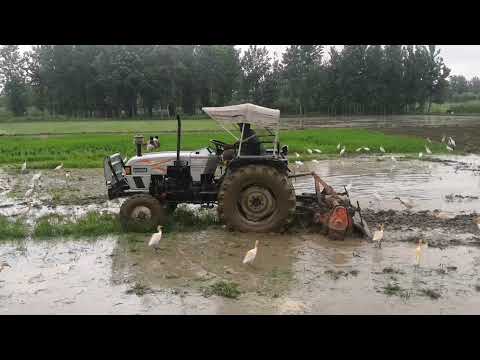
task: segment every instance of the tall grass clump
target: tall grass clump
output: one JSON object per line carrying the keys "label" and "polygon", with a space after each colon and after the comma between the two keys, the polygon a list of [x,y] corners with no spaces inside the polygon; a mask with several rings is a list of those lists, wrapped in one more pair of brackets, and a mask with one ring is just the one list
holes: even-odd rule
{"label": "tall grass clump", "polygon": [[55,214],[45,216],[39,219],[34,229],[34,236],[40,238],[61,237],[65,237],[69,236],[74,237],[95,237],[103,235],[121,233],[121,228],[117,216],[110,214],[98,213],[94,212],[90,212],[78,219],[69,219],[61,215]]}
{"label": "tall grass clump", "polygon": [[181,206],[176,209],[174,213],[170,215],[167,223],[165,227],[165,231],[171,232],[175,231],[182,232],[188,231],[203,230],[211,226],[219,224],[218,218],[212,211],[200,209],[201,210],[192,210]]}
{"label": "tall grass clump", "polygon": [[27,237],[27,229],[26,225],[23,220],[19,219],[12,221],[7,218],[7,217],[0,215],[0,240],[16,239],[23,238]]}

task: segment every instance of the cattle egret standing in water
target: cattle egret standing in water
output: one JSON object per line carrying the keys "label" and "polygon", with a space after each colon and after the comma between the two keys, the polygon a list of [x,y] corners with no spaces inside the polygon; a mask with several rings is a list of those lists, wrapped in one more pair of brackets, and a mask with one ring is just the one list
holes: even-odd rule
{"label": "cattle egret standing in water", "polygon": [[57,171],[61,170],[63,167],[63,161],[61,164],[57,166],[54,170]]}
{"label": "cattle egret standing in water", "polygon": [[480,230],[480,217],[476,217],[478,218],[474,219],[474,221],[476,224],[479,230]]}
{"label": "cattle egret standing in water", "polygon": [[27,201],[29,197],[31,197],[34,191],[34,186],[32,187],[26,191],[26,192],[24,197]]}
{"label": "cattle egret standing in water", "polygon": [[158,232],[153,234],[148,244],[148,246],[153,247],[155,250],[155,252],[158,248],[158,246],[162,237],[162,227],[160,224],[157,228]]}
{"label": "cattle egret standing in water", "polygon": [[384,153],[386,152],[384,148],[381,146],[380,145],[380,150],[383,154]]}
{"label": "cattle egret standing in water", "polygon": [[409,210],[414,207],[414,204],[412,200],[409,200],[405,201],[399,198],[400,197],[396,197],[393,199],[396,199],[400,201],[402,205],[406,207]]}
{"label": "cattle egret standing in water", "polygon": [[416,260],[416,265],[417,267],[421,265],[420,264],[422,255],[423,246],[424,247],[428,246],[428,244],[423,242],[424,241],[420,239],[418,245],[415,250]]}
{"label": "cattle egret standing in water", "polygon": [[255,247],[247,252],[243,260],[243,264],[252,264],[255,259],[257,252],[259,240],[256,240],[255,245]]}
{"label": "cattle egret standing in water", "polygon": [[380,248],[381,246],[381,241],[383,240],[384,232],[384,224],[381,224],[379,230],[375,231],[372,240],[375,242],[376,246]]}
{"label": "cattle egret standing in water", "polygon": [[449,137],[448,140],[448,145],[449,145],[454,148],[456,147],[456,144],[452,137]]}

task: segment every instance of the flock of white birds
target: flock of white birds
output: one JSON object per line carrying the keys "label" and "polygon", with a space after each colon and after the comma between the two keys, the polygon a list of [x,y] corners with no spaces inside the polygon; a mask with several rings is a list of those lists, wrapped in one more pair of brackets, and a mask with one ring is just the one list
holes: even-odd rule
{"label": "flock of white birds", "polygon": [[[26,201],[30,203],[37,183],[43,174],[37,173],[32,178],[30,187],[26,192],[24,197]],[[157,251],[162,237],[162,226],[157,226],[157,232],[151,236],[148,245]],[[242,262],[244,264],[253,264],[257,254],[259,242],[260,241],[256,240],[255,247],[247,252]],[[378,230],[374,232],[372,239],[376,246],[380,248],[384,237],[384,224],[381,224]],[[420,240],[415,250],[416,264],[419,265],[422,253],[422,249],[429,245]],[[444,135],[441,140],[442,144],[446,142],[446,150],[453,151],[456,146],[454,139]],[[412,200],[404,200],[398,197],[394,197],[404,206],[409,210],[415,206]],[[340,143],[336,146],[340,157],[346,152],[346,146]],[[306,149],[308,154],[319,153],[323,152],[319,149],[310,149]],[[365,151],[369,152],[371,148],[365,147],[358,147],[355,152]],[[21,167],[21,172],[24,173],[27,171],[27,162],[25,161]],[[63,162],[53,170],[59,171],[64,168]],[[65,170],[65,176],[67,183],[70,176],[70,172]],[[480,216],[474,220],[480,230]],[[425,144],[425,149],[428,155],[432,153],[429,147]],[[376,191],[373,196],[380,201],[381,197]],[[386,153],[385,147],[381,146],[378,148],[382,153]],[[298,166],[302,166],[303,162],[296,160],[295,163]],[[397,162],[396,158],[392,155],[390,160]],[[428,136],[426,139],[428,143],[433,143]],[[296,158],[301,157],[299,153],[295,152]],[[419,159],[423,156],[423,152],[419,152]],[[311,161],[318,164],[318,160],[314,159]],[[351,183],[345,188],[351,188]]]}

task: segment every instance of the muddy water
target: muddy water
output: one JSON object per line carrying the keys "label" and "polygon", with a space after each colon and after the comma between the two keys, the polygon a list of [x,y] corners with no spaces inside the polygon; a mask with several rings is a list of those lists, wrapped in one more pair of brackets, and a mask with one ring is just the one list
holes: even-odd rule
{"label": "muddy water", "polygon": [[346,127],[363,128],[377,128],[381,129],[392,128],[415,128],[452,127],[480,127],[480,116],[457,116],[419,115],[405,115],[383,116],[361,116],[353,115],[351,116],[326,116],[303,118],[282,118],[281,121],[283,126],[287,127],[303,125],[305,127],[323,127],[342,128]]}
{"label": "muddy water", "polygon": [[[4,314],[90,314],[157,314],[405,314],[442,313],[449,314],[480,313],[480,230],[473,224],[470,213],[478,211],[480,191],[479,156],[472,155],[460,157],[436,157],[429,161],[409,160],[393,162],[389,157],[361,157],[308,163],[295,171],[316,171],[336,189],[351,184],[351,198],[359,201],[373,223],[387,220],[384,244],[380,250],[368,242],[357,239],[340,242],[330,241],[318,234],[294,233],[282,235],[236,234],[216,228],[194,233],[164,234],[162,247],[156,252],[146,246],[148,235],[130,235],[79,240],[55,239],[44,241],[33,239],[0,242],[0,313]],[[86,212],[104,210],[118,213],[120,201],[106,201],[102,173],[97,170],[74,170],[68,183],[59,173],[44,171],[41,184],[34,193],[32,209],[23,215],[32,225],[39,216],[49,213],[61,213],[76,217]],[[23,207],[24,195],[35,172],[22,175],[0,172],[1,204],[0,214],[14,217]],[[220,280],[238,284],[241,294],[237,300],[206,294],[205,290]],[[261,242],[254,266],[243,266],[241,262],[246,251],[252,248],[256,239]],[[421,237],[432,245],[423,251],[420,267],[415,267],[415,244]],[[313,182],[299,179],[294,183],[298,191],[313,190]],[[440,209],[451,219],[437,219],[420,211]],[[396,197],[415,202],[415,206],[406,213]],[[71,188],[79,189],[72,196]]]}
{"label": "muddy water", "polygon": [[[8,243],[0,244],[0,260],[9,265],[0,272],[0,314],[75,314],[120,313],[195,314],[344,314],[392,313],[399,314],[418,313],[480,313],[480,292],[475,289],[480,285],[480,249],[460,246],[444,250],[425,248],[419,268],[415,267],[415,245],[403,243],[386,244],[381,250],[368,243],[357,239],[341,243],[329,241],[319,235],[283,236],[235,234],[217,230],[166,236],[163,246],[157,253],[146,246],[147,237],[141,236],[117,238],[108,237],[93,241],[71,241]],[[214,295],[206,296],[202,289],[220,280],[237,283],[242,293],[237,300]],[[241,265],[242,257],[258,237],[260,241],[258,256],[253,267]],[[439,295],[439,299],[433,299],[427,294]]]}
{"label": "muddy water", "polygon": [[[467,156],[444,156],[431,158],[437,162],[414,160],[408,160],[402,161],[400,157],[394,162],[390,156],[374,157],[370,156],[327,160],[316,163],[309,162],[302,166],[294,168],[298,172],[315,171],[328,183],[340,192],[344,187],[350,185],[351,198],[359,201],[362,208],[367,208],[376,210],[387,209],[401,210],[406,208],[394,197],[399,197],[403,200],[414,205],[411,211],[432,210],[436,209],[453,215],[463,212],[469,213],[480,210],[480,156],[475,155]],[[299,178],[293,182],[298,194],[303,191],[311,191],[314,187],[313,180],[309,178]],[[439,159],[448,162],[438,162]]]}

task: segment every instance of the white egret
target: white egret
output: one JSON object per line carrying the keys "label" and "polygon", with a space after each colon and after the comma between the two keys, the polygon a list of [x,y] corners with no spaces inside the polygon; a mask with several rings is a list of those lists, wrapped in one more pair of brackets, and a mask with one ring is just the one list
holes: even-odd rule
{"label": "white egret", "polygon": [[24,196],[24,198],[28,200],[28,197],[29,199],[32,195],[34,191],[34,187],[31,187],[31,188],[27,190]]}
{"label": "white egret", "polygon": [[412,200],[409,200],[405,201],[400,198],[401,197],[396,197],[393,199],[396,199],[400,201],[402,205],[406,207],[409,210],[415,206],[415,205]]}
{"label": "white egret", "polygon": [[38,181],[41,177],[42,174],[40,173],[35,174],[32,178],[32,182],[34,182]]}
{"label": "white egret", "polygon": [[425,149],[428,154],[431,154],[432,152],[429,148],[429,147],[425,145]]}
{"label": "white egret", "polygon": [[157,228],[158,232],[153,234],[148,244],[148,246],[153,247],[156,251],[158,248],[158,246],[162,237],[162,226],[160,225],[159,224]]}
{"label": "white egret", "polygon": [[340,154],[341,157],[344,153],[345,151],[345,146],[341,149]]}
{"label": "white egret", "polygon": [[310,155],[311,154],[314,152],[310,149],[307,149],[307,151]]}
{"label": "white egret", "polygon": [[384,148],[381,146],[380,145],[380,150],[383,154],[384,153],[386,152]]}
{"label": "white egret", "polygon": [[420,264],[422,256],[422,251],[424,247],[428,247],[428,243],[424,243],[423,240],[420,239],[418,243],[418,245],[415,250],[416,260],[416,266],[420,266]]}
{"label": "white egret", "polygon": [[369,151],[371,150],[367,147],[363,147],[363,148],[365,151]]}
{"label": "white egret", "polygon": [[295,154],[298,159],[300,156],[296,151]]}
{"label": "white egret", "polygon": [[57,171],[61,170],[62,168],[63,170],[63,162],[61,162],[61,164],[57,166],[54,170]]}
{"label": "white egret", "polygon": [[323,152],[319,149],[315,149],[313,150],[317,153],[321,153]]}
{"label": "white egret", "polygon": [[22,173],[26,171],[27,167],[27,164],[26,159],[22,165],[21,170]]}
{"label": "white egret", "polygon": [[257,240],[256,239],[255,246],[255,247],[247,252],[243,260],[243,264],[252,264],[257,254],[258,245],[259,241]]}
{"label": "white egret", "polygon": [[357,147],[356,152],[358,152],[362,150],[362,147],[358,148]]}
{"label": "white egret", "polygon": [[419,158],[422,158],[423,157],[423,153],[421,151],[418,155]]}
{"label": "white egret", "polygon": [[480,230],[480,217],[476,217],[478,218],[474,219],[474,221],[476,224],[479,230]]}
{"label": "white egret", "polygon": [[384,224],[381,224],[378,230],[374,232],[372,240],[376,243],[376,246],[380,248],[381,246],[381,241],[383,240],[384,234]]}
{"label": "white egret", "polygon": [[340,142],[337,146],[337,150],[339,150],[341,145],[341,144]]}
{"label": "white egret", "polygon": [[449,137],[448,140],[448,145],[449,145],[454,148],[455,146],[456,148],[456,143],[452,137]]}

